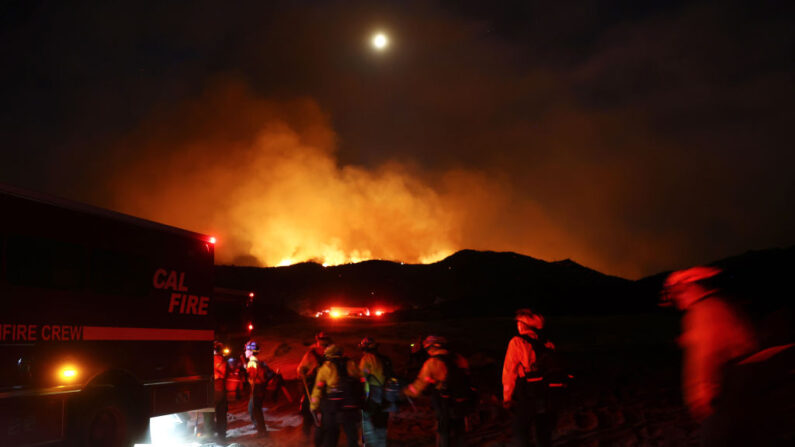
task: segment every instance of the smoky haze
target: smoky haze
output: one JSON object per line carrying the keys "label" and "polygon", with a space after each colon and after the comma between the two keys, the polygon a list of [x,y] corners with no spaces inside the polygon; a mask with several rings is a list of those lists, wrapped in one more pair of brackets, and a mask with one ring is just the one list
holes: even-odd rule
{"label": "smoky haze", "polygon": [[[113,207],[127,213],[218,236],[217,262],[244,265],[274,266],[310,261],[333,265],[376,258],[418,263],[438,261],[463,247],[516,247],[515,227],[527,225],[535,229],[522,247],[539,256],[555,256],[547,241],[562,238],[544,216],[527,201],[513,196],[511,189],[489,173],[463,169],[429,172],[395,161],[372,168],[340,164],[336,152],[337,139],[328,118],[312,99],[277,102],[257,99],[242,82],[220,81],[202,97],[160,112],[112,152],[124,155],[108,178],[113,198]],[[477,241],[482,233],[492,233],[488,241]]]}

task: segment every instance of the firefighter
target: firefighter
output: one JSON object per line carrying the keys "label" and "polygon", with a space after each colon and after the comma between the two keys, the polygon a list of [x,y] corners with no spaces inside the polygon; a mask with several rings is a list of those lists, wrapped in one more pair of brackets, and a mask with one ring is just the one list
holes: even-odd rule
{"label": "firefighter", "polygon": [[[662,305],[673,304],[684,313],[680,340],[684,353],[682,378],[684,399],[694,419],[702,423],[703,446],[795,445],[795,418],[792,401],[795,396],[795,349],[791,324],[784,323],[783,339],[775,329],[775,319],[763,319],[743,306],[744,302],[716,285],[727,280],[719,268],[699,266],[672,273],[665,281]],[[770,297],[751,296],[747,303],[758,306]],[[762,284],[751,285],[762,288]]]}
{"label": "firefighter", "polygon": [[245,346],[245,355],[248,360],[246,367],[251,393],[249,403],[249,413],[259,435],[264,436],[268,435],[262,411],[263,403],[266,395],[268,382],[273,374],[269,367],[262,361],[257,358],[259,351],[258,343],[254,341],[249,341]]}
{"label": "firefighter", "polygon": [[363,388],[360,374],[355,362],[343,356],[342,348],[332,344],[325,350],[324,355],[325,360],[318,370],[311,398],[311,411],[320,413],[320,426],[316,429],[314,443],[315,447],[333,447],[337,446],[341,426],[346,435],[348,447],[358,447],[358,429],[357,425],[361,409]]}
{"label": "firefighter", "polygon": [[503,404],[505,408],[514,410],[513,425],[515,444],[522,447],[529,446],[530,430],[535,428],[535,444],[540,447],[551,446],[551,434],[556,419],[548,400],[549,388],[542,360],[550,351],[554,350],[554,345],[540,334],[545,322],[544,317],[528,309],[521,309],[517,311],[515,319],[517,324],[518,335],[510,340],[505,357],[502,376],[503,388]]}
{"label": "firefighter", "polygon": [[366,401],[362,409],[362,433],[365,446],[378,446],[385,447],[387,442],[387,431],[389,414],[386,410],[387,405],[386,386],[388,379],[392,379],[394,376],[390,359],[378,352],[378,345],[372,337],[365,337],[359,344],[359,348],[364,352],[359,363],[359,369],[364,380]]}
{"label": "firefighter", "polygon": [[432,396],[432,402],[437,422],[437,430],[436,443],[437,447],[465,446],[466,416],[466,406],[471,404],[471,397],[463,397],[468,393],[469,381],[469,368],[466,359],[449,351],[447,341],[443,336],[429,335],[423,341],[423,347],[429,356],[423,365],[415,381],[406,387],[402,392],[409,397],[419,397],[430,385]]}
{"label": "firefighter", "polygon": [[321,331],[315,334],[315,343],[304,355],[297,368],[297,373],[303,384],[304,392],[302,396],[300,407],[303,419],[302,424],[302,430],[307,439],[311,436],[311,432],[312,428],[315,424],[314,417],[310,409],[310,404],[309,399],[311,395],[318,369],[323,363],[325,350],[331,345],[332,340],[325,332]]}
{"label": "firefighter", "polygon": [[214,413],[204,413],[204,421],[206,430],[210,433],[215,432],[217,437],[221,440],[225,440],[226,436],[228,404],[226,390],[226,382],[228,375],[227,363],[223,356],[223,346],[220,342],[216,341],[214,345]]}
{"label": "firefighter", "polygon": [[423,347],[424,336],[417,336],[412,339],[409,346],[409,355],[404,372],[404,377],[416,377],[428,357],[427,353]]}

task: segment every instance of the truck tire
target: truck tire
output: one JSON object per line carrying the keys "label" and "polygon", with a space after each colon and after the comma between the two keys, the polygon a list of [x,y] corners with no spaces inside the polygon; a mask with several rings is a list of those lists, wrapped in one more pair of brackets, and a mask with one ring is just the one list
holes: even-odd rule
{"label": "truck tire", "polygon": [[77,433],[78,445],[89,447],[127,447],[131,446],[145,435],[148,420],[143,414],[113,395],[100,395],[87,400],[82,406],[82,414],[78,416],[80,420]]}

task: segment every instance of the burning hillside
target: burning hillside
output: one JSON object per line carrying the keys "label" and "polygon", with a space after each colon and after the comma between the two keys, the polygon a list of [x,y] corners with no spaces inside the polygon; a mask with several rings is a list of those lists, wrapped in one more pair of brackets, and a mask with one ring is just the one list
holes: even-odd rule
{"label": "burning hillside", "polygon": [[513,249],[548,258],[576,255],[585,260],[592,257],[530,200],[518,198],[502,178],[486,171],[461,170],[427,171],[407,162],[391,162],[372,168],[342,163],[337,157],[338,138],[331,129],[330,118],[311,99],[283,103],[261,100],[241,84],[225,84],[210,90],[204,97],[160,112],[122,142],[116,168],[108,171],[115,204],[119,211],[219,236],[216,254],[218,263],[259,266],[281,266],[310,261],[325,265],[337,265],[372,259],[388,259],[414,263],[432,263],[462,248]]}

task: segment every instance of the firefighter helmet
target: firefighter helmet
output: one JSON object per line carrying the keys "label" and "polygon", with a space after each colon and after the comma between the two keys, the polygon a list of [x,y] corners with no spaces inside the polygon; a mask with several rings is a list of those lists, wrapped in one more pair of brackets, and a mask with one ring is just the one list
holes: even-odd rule
{"label": "firefighter helmet", "polygon": [[255,352],[253,353],[258,353],[259,351],[259,347],[257,342],[253,341],[248,341],[245,346],[245,350]]}
{"label": "firefighter helmet", "polygon": [[367,336],[361,340],[359,344],[359,348],[363,350],[372,350],[376,349],[378,345],[372,337]]}
{"label": "firefighter helmet", "polygon": [[543,329],[545,321],[543,316],[525,308],[517,310],[515,320],[523,324],[532,329],[540,330]]}
{"label": "firefighter helmet", "polygon": [[[672,304],[677,300],[683,300],[682,292],[689,286],[707,279],[714,277],[722,272],[720,268],[705,266],[696,266],[684,270],[676,271],[670,274],[664,283],[660,298],[660,306],[668,306]],[[677,304],[683,308],[687,307],[687,303],[681,302]]]}
{"label": "firefighter helmet", "polygon": [[320,331],[315,334],[315,339],[318,345],[322,347],[327,347],[332,344],[332,340],[330,336],[327,335],[324,331]]}
{"label": "firefighter helmet", "polygon": [[331,338],[323,331],[320,331],[315,334],[315,338],[317,341],[324,340],[329,340],[330,342]]}
{"label": "firefighter helmet", "polygon": [[423,344],[423,348],[427,350],[427,349],[432,348],[445,348],[448,342],[445,337],[434,335],[429,335],[424,339]]}

